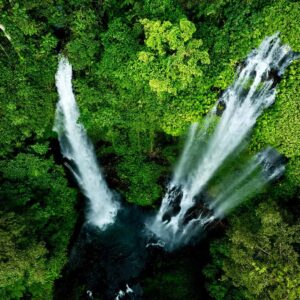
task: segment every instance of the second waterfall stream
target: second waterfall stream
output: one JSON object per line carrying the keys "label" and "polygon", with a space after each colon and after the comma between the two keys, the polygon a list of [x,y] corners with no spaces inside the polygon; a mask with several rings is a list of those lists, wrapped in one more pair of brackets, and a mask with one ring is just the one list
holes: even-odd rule
{"label": "second waterfall stream", "polygon": [[88,223],[94,224],[100,228],[104,228],[109,224],[113,224],[119,208],[119,203],[115,201],[112,193],[109,189],[104,179],[100,169],[95,155],[93,146],[88,137],[85,128],[78,121],[80,114],[75,99],[72,87],[72,67],[66,58],[61,57],[56,75],[56,84],[59,96],[59,100],[57,105],[54,129],[58,134],[62,155],[70,161],[71,166],[69,166],[77,181],[83,193],[89,201],[88,208],[87,219]]}
{"label": "second waterfall stream", "polygon": [[268,182],[281,176],[284,171],[284,165],[280,155],[274,150],[269,148],[256,155],[253,159],[239,164],[235,171],[226,172],[219,176],[220,170],[227,164],[234,164],[238,155],[244,148],[245,140],[259,117],[265,109],[275,102],[275,86],[286,68],[296,56],[288,46],[281,44],[277,33],[276,34],[265,39],[258,48],[252,51],[247,58],[244,64],[240,67],[235,81],[223,94],[206,118],[203,124],[193,124],[190,129],[184,150],[170,182],[158,213],[147,225],[150,231],[170,250],[182,245],[186,244],[199,235],[200,231],[208,225],[222,218],[245,199],[261,189]]}

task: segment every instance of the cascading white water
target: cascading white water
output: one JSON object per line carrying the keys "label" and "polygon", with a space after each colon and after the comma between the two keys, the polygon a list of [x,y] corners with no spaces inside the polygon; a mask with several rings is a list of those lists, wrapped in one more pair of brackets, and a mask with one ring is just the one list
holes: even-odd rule
{"label": "cascading white water", "polygon": [[[282,164],[275,165],[278,161],[278,156],[268,149],[249,162],[243,171],[231,182],[229,187],[216,196],[215,200],[208,204],[202,202],[203,209],[198,207],[197,212],[191,210],[199,205],[197,198],[205,193],[208,185],[216,173],[227,159],[241,150],[246,137],[265,108],[269,107],[275,101],[275,89],[276,81],[283,73],[285,69],[294,59],[295,55],[287,45],[280,45],[278,33],[265,39],[259,47],[249,54],[243,67],[238,70],[238,76],[234,83],[224,93],[207,117],[202,128],[197,123],[191,126],[187,141],[183,152],[156,217],[148,225],[149,229],[159,238],[164,241],[169,248],[175,247],[188,242],[195,232],[200,228],[225,215],[245,198],[282,173],[284,169]],[[218,114],[222,115],[214,126]],[[215,129],[211,135],[209,133],[211,128]],[[260,168],[260,173],[256,170]]]}
{"label": "cascading white water", "polygon": [[72,165],[71,169],[83,193],[89,201],[87,218],[88,222],[104,229],[106,225],[113,223],[119,207],[119,203],[114,200],[112,194],[107,186],[97,162],[93,147],[82,124],[78,123],[78,119],[80,115],[75,99],[72,88],[72,68],[67,59],[62,57],[59,62],[58,69],[56,75],[56,84],[59,96],[59,101],[57,104],[55,123],[53,130],[57,132],[60,144],[62,155],[70,161]]}
{"label": "cascading white water", "polygon": [[229,184],[222,190],[222,193],[217,196],[209,205],[209,209],[214,211],[214,218],[220,218],[229,213],[231,209],[235,207],[250,195],[261,189],[266,183],[281,176],[284,172],[285,168],[281,156],[273,149],[270,147],[258,154],[244,166],[242,172]]}
{"label": "cascading white water", "polygon": [[125,295],[133,295],[134,293],[134,291],[130,288],[128,284],[126,284],[126,288],[125,291],[121,290],[118,293],[115,299],[115,300],[119,300],[125,297],[127,296]]}

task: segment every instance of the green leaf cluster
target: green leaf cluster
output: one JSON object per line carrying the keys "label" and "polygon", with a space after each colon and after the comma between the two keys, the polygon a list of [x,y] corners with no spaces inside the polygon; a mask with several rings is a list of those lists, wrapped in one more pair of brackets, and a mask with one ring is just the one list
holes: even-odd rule
{"label": "green leaf cluster", "polygon": [[223,241],[215,241],[211,246],[211,252],[213,260],[212,264],[208,265],[204,271],[204,273],[210,282],[208,288],[211,295],[215,299],[298,299],[300,295],[299,281],[300,273],[299,254],[297,250],[300,242],[299,238],[300,228],[299,224],[291,225],[284,218],[280,212],[279,207],[275,205],[273,201],[266,201],[254,210],[254,214],[249,211],[244,212],[240,215],[236,215],[232,217],[230,230],[227,232],[226,237]]}

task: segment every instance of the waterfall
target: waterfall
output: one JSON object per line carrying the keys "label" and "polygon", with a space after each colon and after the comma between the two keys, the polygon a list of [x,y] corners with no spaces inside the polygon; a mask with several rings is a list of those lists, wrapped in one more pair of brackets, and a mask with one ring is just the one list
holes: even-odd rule
{"label": "waterfall", "polygon": [[77,181],[83,193],[89,201],[87,216],[88,222],[102,228],[109,224],[113,223],[119,207],[119,203],[115,201],[112,194],[107,186],[97,162],[93,147],[82,124],[77,123],[80,115],[72,88],[72,68],[67,59],[62,57],[59,62],[58,69],[56,75],[56,85],[59,96],[59,100],[57,104],[55,120],[55,124],[53,130],[57,132],[63,156],[69,160],[72,166],[68,165]]}
{"label": "waterfall", "polygon": [[269,148],[259,154],[242,167],[238,173],[230,177],[230,181],[226,187],[211,198],[209,192],[209,185],[216,174],[225,163],[241,152],[245,145],[245,140],[262,112],[275,101],[275,86],[285,69],[293,60],[296,56],[288,46],[280,44],[280,37],[276,34],[265,39],[258,48],[251,52],[243,65],[238,69],[237,76],[234,82],[223,94],[206,118],[203,125],[193,124],[190,129],[184,149],[162,202],[159,212],[154,219],[148,222],[147,227],[170,248],[178,246],[189,242],[191,238],[206,226],[215,220],[223,217],[243,200],[259,190],[269,181],[279,177],[284,171],[283,163],[276,151]]}

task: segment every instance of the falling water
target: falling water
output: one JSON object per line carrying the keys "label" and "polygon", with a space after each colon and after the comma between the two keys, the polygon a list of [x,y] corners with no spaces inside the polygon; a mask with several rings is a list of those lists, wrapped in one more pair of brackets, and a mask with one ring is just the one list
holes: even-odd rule
{"label": "falling water", "polygon": [[59,96],[59,101],[57,105],[54,129],[58,134],[62,155],[71,162],[72,167],[69,166],[85,196],[89,199],[89,204],[87,217],[88,222],[102,228],[111,223],[113,223],[119,207],[118,202],[114,201],[113,196],[108,188],[98,165],[94,152],[93,146],[89,140],[85,129],[82,124],[78,123],[79,114],[72,88],[72,68],[66,58],[61,58],[59,62],[58,70],[56,74],[56,84]]}
{"label": "falling water", "polygon": [[134,292],[133,291],[129,286],[130,285],[126,284],[126,288],[125,291],[121,290],[118,293],[116,298],[115,299],[115,300],[119,300],[125,297],[127,296],[125,295],[133,295]]}
{"label": "falling water", "polygon": [[265,39],[257,49],[250,53],[243,66],[238,71],[238,75],[235,81],[224,93],[207,117],[203,125],[193,124],[190,129],[184,150],[171,180],[157,216],[148,225],[149,229],[170,248],[175,247],[188,242],[199,230],[215,220],[224,216],[244,199],[263,187],[267,182],[281,175],[285,169],[276,150],[268,149],[258,155],[245,165],[240,173],[233,178],[228,186],[212,199],[207,191],[210,182],[223,165],[227,161],[242,150],[246,138],[264,109],[270,106],[275,101],[275,86],[285,69],[296,56],[288,46],[280,44],[278,33]]}

